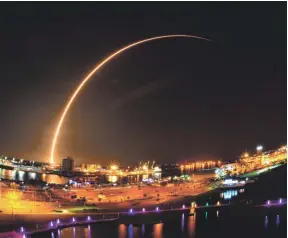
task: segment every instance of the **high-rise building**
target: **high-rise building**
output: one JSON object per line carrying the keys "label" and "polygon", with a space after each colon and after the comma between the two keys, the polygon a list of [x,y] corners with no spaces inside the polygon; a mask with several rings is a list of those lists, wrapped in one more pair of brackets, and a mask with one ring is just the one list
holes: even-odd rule
{"label": "high-rise building", "polygon": [[73,158],[67,156],[67,158],[64,158],[62,161],[62,168],[61,170],[65,172],[72,172],[72,171],[74,167],[74,162]]}

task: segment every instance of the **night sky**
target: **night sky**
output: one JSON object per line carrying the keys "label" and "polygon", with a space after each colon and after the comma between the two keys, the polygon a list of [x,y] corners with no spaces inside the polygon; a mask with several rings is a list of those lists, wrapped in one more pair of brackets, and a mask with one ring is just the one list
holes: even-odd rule
{"label": "night sky", "polygon": [[88,83],[77,99],[64,124],[57,148],[57,161],[70,154],[78,162],[106,164],[110,160],[118,160],[122,165],[142,160],[154,159],[159,163],[178,162],[189,159],[216,157],[225,160],[235,160],[245,149],[254,150],[257,144],[263,144],[265,149],[270,149],[286,144],[286,135],[287,21],[286,2],[185,3],[1,3],[0,5],[1,52],[0,77],[0,154],[41,161],[48,160],[52,138],[56,123],[67,100],[82,78],[99,62],[110,53],[127,44],[145,38],[166,34],[190,34],[210,38],[214,43],[193,39],[168,39],[149,43],[128,51],[106,66]]}

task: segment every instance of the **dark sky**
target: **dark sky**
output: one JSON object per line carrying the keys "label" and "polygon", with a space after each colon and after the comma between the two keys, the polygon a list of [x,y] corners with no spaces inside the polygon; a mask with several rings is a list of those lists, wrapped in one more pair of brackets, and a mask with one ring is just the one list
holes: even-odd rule
{"label": "dark sky", "polygon": [[154,159],[159,163],[177,162],[203,155],[220,157],[224,160],[233,160],[246,149],[251,150],[259,143],[269,150],[286,143],[286,108],[287,48],[286,2],[187,3],[14,3],[1,2],[0,7],[0,61],[0,133],[0,154],[44,161],[49,155],[54,128],[66,101],[83,77],[103,58],[124,45],[143,38],[166,34],[191,34],[210,38],[214,43],[191,39],[168,39],[143,45],[128,51],[106,66],[91,80],[80,94],[72,108],[63,127],[57,148],[57,161],[68,155],[75,157],[76,162],[103,163],[113,159],[125,164],[147,159]]}

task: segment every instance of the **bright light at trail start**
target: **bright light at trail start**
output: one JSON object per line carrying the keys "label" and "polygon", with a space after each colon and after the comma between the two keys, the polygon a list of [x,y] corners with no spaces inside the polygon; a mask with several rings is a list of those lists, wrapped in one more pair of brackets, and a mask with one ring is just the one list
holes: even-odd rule
{"label": "bright light at trail start", "polygon": [[83,79],[69,99],[62,113],[56,129],[55,132],[54,137],[52,142],[50,159],[50,163],[54,163],[54,155],[58,137],[60,133],[61,128],[64,121],[65,117],[69,110],[76,97],[80,91],[89,79],[101,68],[107,63],[123,52],[131,48],[144,43],[152,41],[157,40],[168,38],[191,38],[203,40],[207,41],[212,42],[211,40],[202,37],[190,35],[164,35],[162,36],[158,36],[141,40],[130,44],[124,47],[113,53],[106,58],[101,62]]}

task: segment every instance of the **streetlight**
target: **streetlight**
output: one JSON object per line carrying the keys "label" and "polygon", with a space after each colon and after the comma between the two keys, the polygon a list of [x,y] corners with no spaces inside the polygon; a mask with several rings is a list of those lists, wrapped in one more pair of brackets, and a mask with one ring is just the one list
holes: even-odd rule
{"label": "streetlight", "polygon": [[263,146],[262,145],[258,145],[256,148],[257,151],[259,152],[263,150]]}
{"label": "streetlight", "polygon": [[118,166],[114,164],[113,163],[110,167],[111,170],[117,170],[118,168]]}
{"label": "streetlight", "polygon": [[245,152],[243,156],[246,158],[250,157],[249,156],[249,153],[247,152]]}
{"label": "streetlight", "polygon": [[262,145],[258,145],[256,148],[258,156],[260,157],[261,155],[261,164],[263,165],[265,163],[264,158],[263,151],[262,153],[263,147]]}

